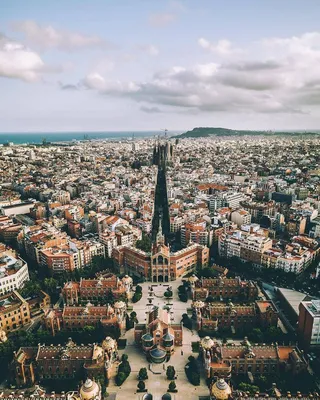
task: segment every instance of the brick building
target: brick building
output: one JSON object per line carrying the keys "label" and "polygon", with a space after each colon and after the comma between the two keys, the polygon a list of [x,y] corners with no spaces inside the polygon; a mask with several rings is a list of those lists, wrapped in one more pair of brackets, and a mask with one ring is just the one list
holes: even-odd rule
{"label": "brick building", "polygon": [[252,281],[244,281],[239,278],[241,277],[233,278],[226,278],[222,276],[215,278],[204,278],[198,279],[193,275],[189,280],[191,287],[191,291],[193,300],[205,300],[209,295],[217,299],[230,299],[232,300],[237,299],[245,301],[250,301],[255,300],[258,296],[259,291],[258,287],[256,283]]}
{"label": "brick building", "polygon": [[116,299],[124,297],[128,297],[132,287],[132,278],[125,276],[120,280],[115,274],[110,273],[106,275],[101,276],[97,279],[81,279],[80,282],[67,282],[62,289],[62,293],[64,301],[67,305],[72,305],[90,302],[95,303],[107,302],[110,291]]}
{"label": "brick building", "polygon": [[151,254],[133,247],[123,246],[113,250],[113,257],[118,265],[126,271],[137,275],[142,276],[155,282],[167,282],[176,279],[193,270],[197,267],[206,267],[209,261],[209,248],[198,244],[191,244],[182,250],[172,253],[169,247],[165,245],[164,237],[160,231],[154,244],[153,243]]}
{"label": "brick building", "polygon": [[162,310],[157,307],[153,307],[153,309],[147,313],[147,320],[146,324],[136,324],[134,334],[135,338],[135,342],[141,346],[144,352],[150,356],[153,362],[158,363],[165,361],[167,355],[172,354],[175,346],[182,346],[183,336],[183,332],[181,324],[171,324],[170,317],[170,313],[166,310]]}
{"label": "brick building", "polygon": [[118,327],[121,331],[125,331],[126,313],[126,303],[120,301],[116,301],[113,306],[109,305],[101,306],[95,306],[89,303],[85,306],[64,306],[63,310],[54,309],[50,309],[46,311],[42,321],[44,327],[54,336],[57,331],[64,330],[72,331],[82,329],[86,326]]}
{"label": "brick building", "polygon": [[68,343],[64,346],[47,346],[39,344],[37,347],[21,347],[18,351],[14,353],[14,358],[11,365],[11,371],[17,386],[20,387],[33,386],[36,382],[40,382],[45,379],[50,379],[54,380],[71,378],[81,380],[87,377],[109,376],[110,369],[114,361],[118,359],[118,355],[116,342],[108,336],[100,346],[96,344],[82,345],[77,345],[70,338]]}
{"label": "brick building", "polygon": [[271,326],[277,326],[278,320],[278,314],[275,307],[271,301],[255,301],[257,302],[242,305],[231,303],[227,304],[215,302],[211,303],[206,303],[200,300],[197,300],[192,303],[193,312],[197,322],[197,329],[208,330],[218,330],[226,328],[231,329],[235,332],[239,329],[247,328],[260,327],[265,328]]}
{"label": "brick building", "polygon": [[251,345],[246,338],[241,344],[229,346],[219,344],[209,337],[204,337],[200,343],[200,351],[207,377],[213,377],[230,378],[232,374],[241,375],[247,374],[250,372],[254,375],[262,375],[275,374],[289,371],[294,375],[298,374],[302,371],[306,370],[307,364],[302,354],[298,348],[294,346],[262,345]]}

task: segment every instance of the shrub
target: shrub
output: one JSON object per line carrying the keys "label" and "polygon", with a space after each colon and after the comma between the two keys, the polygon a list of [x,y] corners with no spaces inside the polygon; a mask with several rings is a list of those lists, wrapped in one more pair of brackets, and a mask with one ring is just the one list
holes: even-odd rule
{"label": "shrub", "polygon": [[148,379],[148,375],[147,370],[146,368],[141,368],[138,375],[138,378],[141,382],[141,380],[145,380]]}
{"label": "shrub", "polygon": [[168,392],[176,392],[176,385],[174,381],[171,381],[169,384],[168,388]]}
{"label": "shrub", "polygon": [[187,364],[185,368],[186,375],[189,381],[195,386],[199,386],[200,384],[200,375],[198,367],[196,360],[193,356],[189,356],[188,358],[189,362]]}
{"label": "shrub", "polygon": [[180,301],[185,302],[189,301],[188,300],[188,295],[185,293],[180,293],[179,291],[179,297]]}
{"label": "shrub", "polygon": [[145,384],[143,380],[140,380],[138,383],[137,388],[138,386],[138,391],[144,391],[145,389]]}
{"label": "shrub", "polygon": [[142,297],[142,293],[140,292],[135,292],[132,298],[132,302],[135,303],[139,301]]}
{"label": "shrub", "polygon": [[127,378],[126,374],[122,372],[121,372],[117,374],[115,379],[116,383],[117,386],[121,386]]}
{"label": "shrub", "polygon": [[173,380],[175,378],[175,374],[176,374],[175,370],[173,366],[168,366],[166,371],[166,375],[168,380]]}

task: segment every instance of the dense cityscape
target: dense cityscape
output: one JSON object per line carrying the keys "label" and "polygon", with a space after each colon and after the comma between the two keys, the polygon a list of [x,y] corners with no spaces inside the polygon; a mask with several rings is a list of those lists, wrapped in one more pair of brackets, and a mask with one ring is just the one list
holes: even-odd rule
{"label": "dense cityscape", "polygon": [[0,400],[320,400],[320,1],[308,0],[89,0],[1,0],[0,9]]}
{"label": "dense cityscape", "polygon": [[135,396],[144,400],[154,395],[178,398],[186,393],[193,398],[223,399],[235,398],[319,396],[320,346],[320,281],[319,150],[319,138],[249,137],[170,138],[163,134],[157,138],[84,141],[27,145],[4,144],[0,149],[1,184],[0,207],[1,274],[0,278],[1,356],[4,374],[1,389],[4,397],[36,398],[45,397],[93,399],[109,396],[119,399]]}

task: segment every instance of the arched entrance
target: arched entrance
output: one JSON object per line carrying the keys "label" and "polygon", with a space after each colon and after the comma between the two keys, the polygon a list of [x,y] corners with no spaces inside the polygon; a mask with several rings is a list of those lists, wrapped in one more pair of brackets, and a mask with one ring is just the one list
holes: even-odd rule
{"label": "arched entrance", "polygon": [[164,280],[163,275],[158,275],[158,282],[164,282]]}
{"label": "arched entrance", "polygon": [[167,276],[165,276],[165,280],[164,278],[165,282],[169,282],[169,277]]}

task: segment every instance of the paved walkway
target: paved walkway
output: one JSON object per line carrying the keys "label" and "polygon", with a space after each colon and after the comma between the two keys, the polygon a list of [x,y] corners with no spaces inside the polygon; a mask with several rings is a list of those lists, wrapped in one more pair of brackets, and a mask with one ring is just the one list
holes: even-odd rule
{"label": "paved walkway", "polygon": [[[119,352],[120,356],[124,353],[128,355],[132,371],[130,375],[121,387],[115,387],[114,378],[111,379],[108,389],[108,393],[117,393],[117,400],[141,399],[144,395],[136,392],[138,381],[137,376],[140,368],[146,367],[148,371],[148,380],[145,381],[148,392],[153,394],[153,400],[160,399],[167,391],[169,383],[162,365],[157,365],[154,369],[162,374],[153,374],[149,369],[149,365],[143,352],[134,342],[134,329],[132,329],[123,336],[127,339],[127,345],[125,349]],[[187,329],[183,328],[183,347],[177,347],[168,364],[174,366],[177,374],[176,384],[178,392],[171,397],[176,400],[183,399],[198,400],[198,396],[207,396],[209,392],[203,376],[201,376],[201,385],[196,387],[189,383],[184,372],[184,368],[190,355],[197,357],[197,353],[192,353],[191,344],[192,341],[198,341],[199,337],[196,332],[192,332]],[[187,312],[187,308],[191,306],[191,299],[186,303],[181,302],[178,298],[177,291],[177,287],[182,284],[181,279],[173,282],[167,283],[172,286],[173,294],[173,299],[169,301],[174,318],[172,322],[176,323],[180,323],[183,314]],[[146,311],[148,307],[148,287],[152,284],[149,282],[141,284],[143,291],[143,295],[141,300],[137,303],[133,304],[133,308],[137,315],[139,323],[146,322]],[[152,304],[162,308],[168,301],[162,296],[167,287],[165,283],[157,286],[153,286],[155,295]],[[116,373],[116,366],[113,370],[113,377]],[[183,355],[181,353],[182,349]]]}

